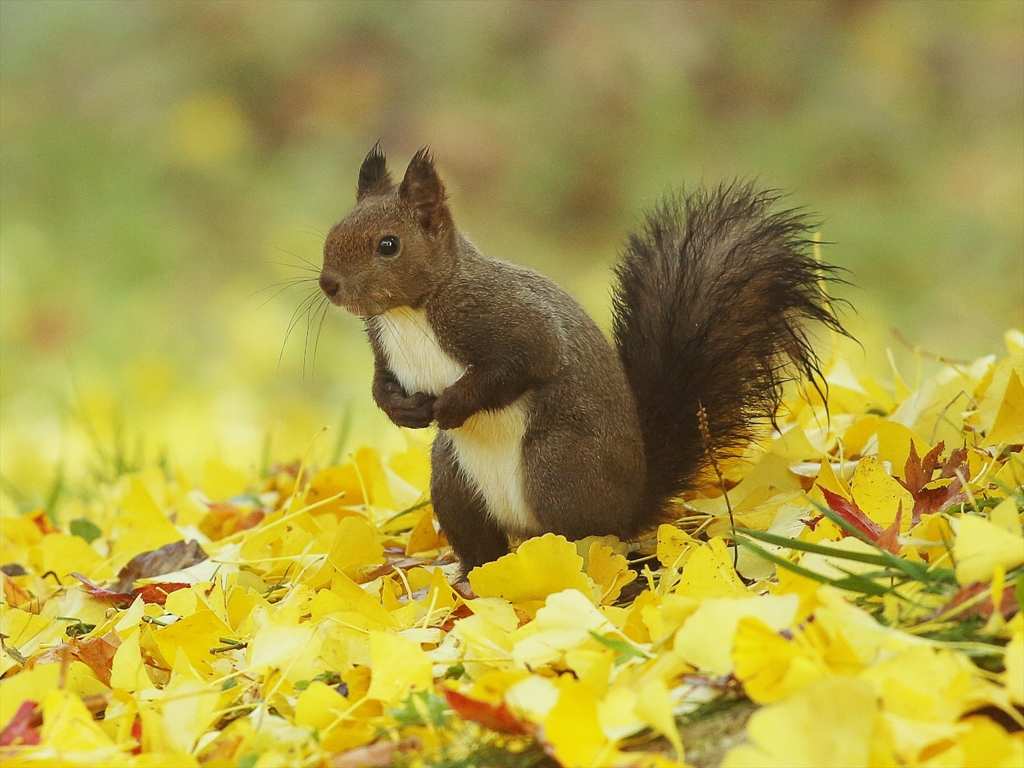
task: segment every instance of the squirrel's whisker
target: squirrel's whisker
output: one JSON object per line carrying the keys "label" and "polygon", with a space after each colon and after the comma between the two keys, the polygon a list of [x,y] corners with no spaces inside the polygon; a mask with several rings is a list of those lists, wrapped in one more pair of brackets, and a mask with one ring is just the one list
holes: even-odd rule
{"label": "squirrel's whisker", "polygon": [[292,332],[303,314],[312,303],[316,301],[319,291],[311,291],[293,312],[289,321],[279,354],[278,366],[279,371],[282,362],[285,348]]}
{"label": "squirrel's whisker", "polygon": [[257,306],[254,311],[261,309],[277,297],[291,288],[300,287],[305,283],[314,282],[313,278],[290,278],[290,279],[257,290],[250,294],[247,298],[252,298],[264,292],[277,288],[277,290]]}
{"label": "squirrel's whisker", "polygon": [[319,304],[319,310],[320,317],[314,339],[313,356],[311,372],[311,378],[315,377],[315,368],[318,350],[319,342],[326,317],[329,311],[330,305],[325,296]]}
{"label": "squirrel's whisker", "polygon": [[[311,271],[319,272],[321,267],[317,264],[289,250],[279,247],[274,247],[278,251],[288,255],[301,262],[302,264],[271,262],[282,266],[303,269],[308,269]],[[322,233],[317,236],[323,238]]]}
{"label": "squirrel's whisker", "polygon": [[[306,329],[304,338],[303,357],[303,377],[305,380],[307,357],[308,357],[310,337],[316,314],[321,308],[323,303],[326,299],[321,292],[318,297],[313,301],[309,302],[305,313],[306,321]],[[312,378],[315,370],[315,358],[316,348],[314,344],[313,354],[310,360],[310,378]]]}

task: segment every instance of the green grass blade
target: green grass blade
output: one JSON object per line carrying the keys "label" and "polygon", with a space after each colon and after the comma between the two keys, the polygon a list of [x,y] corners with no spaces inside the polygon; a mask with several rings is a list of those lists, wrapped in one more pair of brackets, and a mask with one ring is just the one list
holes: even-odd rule
{"label": "green grass blade", "polygon": [[737,538],[737,543],[750,549],[760,556],[776,565],[797,574],[821,583],[826,584],[842,589],[874,596],[894,593],[892,589],[855,574],[849,574],[841,579],[834,579],[815,572],[793,563],[766,550],[740,534]]}

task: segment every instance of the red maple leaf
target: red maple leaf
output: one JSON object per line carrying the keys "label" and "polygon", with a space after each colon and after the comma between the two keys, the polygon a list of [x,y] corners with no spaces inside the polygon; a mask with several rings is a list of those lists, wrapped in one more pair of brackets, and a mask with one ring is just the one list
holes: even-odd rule
{"label": "red maple leaf", "polygon": [[968,500],[963,490],[963,484],[970,476],[966,448],[955,449],[941,467],[939,479],[954,478],[950,483],[927,488],[931,481],[945,444],[941,442],[927,453],[923,459],[918,456],[915,445],[911,441],[910,450],[904,470],[904,480],[896,478],[899,483],[911,493],[914,498],[914,507],[912,511],[911,525],[916,525],[923,515],[941,511],[953,505]]}
{"label": "red maple leaf", "polygon": [[192,587],[190,583],[171,582],[151,583],[127,592],[122,592],[105,588],[94,583],[80,573],[74,572],[70,574],[82,583],[86,591],[96,598],[108,600],[116,606],[121,608],[125,608],[131,605],[137,597],[141,596],[144,602],[164,605],[168,594],[177,590]]}
{"label": "red maple leaf", "polygon": [[112,662],[117,649],[121,642],[119,635],[112,629],[105,636],[88,638],[74,637],[68,642],[56,646],[35,657],[35,664],[64,660],[66,653],[84,663],[90,668],[100,681],[109,686],[112,672]]}
{"label": "red maple leaf", "polygon": [[898,507],[896,516],[892,524],[883,531],[875,542],[879,547],[888,551],[893,554],[899,554],[900,546],[899,541],[902,513],[902,501]]}
{"label": "red maple leaf", "polygon": [[[867,516],[854,501],[849,500],[842,496],[823,487],[819,486],[830,508],[872,542],[877,542],[884,532],[883,528]],[[844,531],[844,536],[848,534]]]}
{"label": "red maple leaf", "polygon": [[[960,588],[945,605],[934,613],[932,617],[946,614],[958,606],[971,600],[981,594],[991,591],[991,584],[975,583]],[[1005,619],[1010,619],[1020,608],[1015,595],[1015,584],[1004,587],[1000,601],[999,610]],[[991,616],[995,607],[990,597],[956,614],[957,619],[961,620],[974,617],[986,618]]]}
{"label": "red maple leaf", "polygon": [[444,695],[450,707],[461,717],[466,720],[478,723],[493,731],[509,735],[529,735],[532,731],[528,725],[516,717],[507,707],[504,702],[494,705],[471,698],[450,689],[444,689]]}
{"label": "red maple leaf", "polygon": [[37,729],[41,723],[41,717],[38,707],[38,702],[27,700],[21,704],[9,723],[0,732],[0,746],[27,745],[38,745],[40,741],[40,735]]}

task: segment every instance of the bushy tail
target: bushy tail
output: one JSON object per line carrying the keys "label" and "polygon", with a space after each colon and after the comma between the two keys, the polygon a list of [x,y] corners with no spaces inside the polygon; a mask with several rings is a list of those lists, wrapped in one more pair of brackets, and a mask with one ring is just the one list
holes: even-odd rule
{"label": "bushy tail", "polygon": [[766,421],[773,419],[780,402],[782,383],[796,375],[821,383],[819,363],[804,329],[805,321],[815,321],[846,334],[831,308],[825,285],[836,280],[836,268],[818,263],[812,255],[811,225],[804,214],[793,210],[771,211],[780,195],[738,183],[711,190],[699,189],[689,194],[669,196],[648,216],[643,233],[631,236],[617,271],[618,285],[613,300],[615,342],[637,402],[647,459],[647,495],[639,516],[643,525],[657,521],[669,500],[692,488],[707,458],[696,414],[703,405],[716,451],[729,455],[748,443]]}

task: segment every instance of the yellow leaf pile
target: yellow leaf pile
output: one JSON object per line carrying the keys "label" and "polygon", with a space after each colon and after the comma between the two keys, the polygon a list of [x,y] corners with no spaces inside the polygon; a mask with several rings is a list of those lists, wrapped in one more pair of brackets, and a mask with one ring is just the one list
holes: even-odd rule
{"label": "yellow leaf pile", "polygon": [[[828,373],[829,414],[812,391],[793,395],[779,432],[740,460],[720,461],[726,494],[716,481],[678,506],[680,521],[631,549],[612,538],[571,542],[551,534],[522,542],[517,551],[469,573],[468,586],[449,584],[455,566],[425,494],[428,457],[420,448],[386,458],[365,447],[337,467],[279,466],[259,479],[210,460],[198,484],[151,467],[56,509],[3,513],[0,558],[3,570],[0,742],[4,766],[182,766],[529,765],[552,759],[565,766],[720,764],[727,766],[1014,766],[1024,765],[1024,538],[1020,529],[1024,498],[1024,335],[1008,333],[1009,356],[949,366],[911,392],[896,373],[893,392],[835,362]],[[693,724],[748,699],[758,708],[719,749],[697,741]]]}

